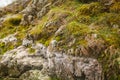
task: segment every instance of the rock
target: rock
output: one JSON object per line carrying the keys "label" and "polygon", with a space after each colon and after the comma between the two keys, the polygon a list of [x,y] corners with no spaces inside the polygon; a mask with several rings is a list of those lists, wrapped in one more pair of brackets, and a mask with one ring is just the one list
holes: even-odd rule
{"label": "rock", "polygon": [[103,3],[108,6],[109,6],[117,2],[120,2],[120,0],[101,0],[99,1]]}
{"label": "rock", "polygon": [[91,35],[87,35],[85,38],[85,40],[86,40],[88,45],[87,46],[86,48],[82,48],[87,51],[89,55],[90,57],[90,55],[96,57],[96,58],[99,57],[99,56],[102,50],[103,52],[106,48],[105,42],[101,39],[97,39],[96,37],[96,33],[95,36]]}
{"label": "rock", "polygon": [[48,0],[32,0],[32,3],[27,6],[23,11],[20,12],[25,15],[23,17],[23,18],[21,22],[21,25],[27,25],[31,24],[31,23],[35,17],[41,18],[42,16],[48,12],[49,8]]}
{"label": "rock", "polygon": [[12,34],[10,35],[9,35],[6,37],[2,39],[0,39],[0,42],[2,42],[6,44],[10,42],[15,43],[17,42],[17,38],[16,37],[15,38],[16,34]]}
{"label": "rock", "polygon": [[37,55],[41,56],[45,58],[47,58],[47,51],[46,53],[47,49],[43,44],[37,44],[31,47],[34,49],[35,49],[35,55]]}
{"label": "rock", "polygon": [[33,44],[33,40],[31,40],[24,38],[22,42],[22,45],[27,47],[28,46]]}
{"label": "rock", "polygon": [[31,70],[26,72],[20,76],[20,80],[51,80],[51,78],[47,75],[41,73],[41,71],[37,70]]}
{"label": "rock", "polygon": [[[42,44],[35,44],[31,47],[34,48],[36,50],[35,53],[36,54],[29,54],[28,50],[29,49],[23,46],[20,46],[17,48],[7,52],[4,54],[0,62],[0,76],[7,76],[11,78],[16,78],[20,77],[20,79],[25,79],[23,78],[30,80],[33,78],[34,78],[37,80],[49,80],[49,76],[54,77],[55,75],[59,78],[63,80],[76,80],[80,79],[97,80],[102,80],[101,75],[102,77],[102,70],[101,66],[96,59],[91,58],[77,57],[72,56],[62,52],[51,51],[48,49]],[[49,47],[51,46],[55,48],[55,46],[54,46],[56,42],[57,41],[53,40],[50,45]],[[42,72],[43,74],[40,73]],[[39,79],[40,78],[42,79]]]}
{"label": "rock", "polygon": [[96,59],[88,58],[82,58],[70,56],[64,54],[63,57],[58,57],[60,58],[56,57],[51,57],[49,60],[48,67],[49,65],[49,71],[47,72],[51,73],[48,75],[54,76],[52,75],[56,75],[55,74],[63,80],[83,80],[81,79],[85,80],[87,79],[88,80],[94,80],[92,79],[98,80],[102,80],[101,75],[102,77],[102,69],[100,65],[97,61]]}
{"label": "rock", "polygon": [[67,25],[64,25],[60,26],[60,28],[55,32],[55,36],[56,36],[60,35],[64,33],[64,30],[66,26]]}
{"label": "rock", "polygon": [[37,17],[38,18],[42,18],[42,16],[44,16],[49,10],[49,8],[51,4],[48,4],[46,5],[42,8],[40,12],[38,12]]}
{"label": "rock", "polygon": [[57,45],[57,41],[56,40],[52,40],[49,45],[47,49],[48,52],[52,52],[56,51]]}
{"label": "rock", "polygon": [[26,50],[28,49],[23,46],[21,46],[17,48],[12,50],[5,53],[2,58],[0,64],[0,76],[9,76],[14,78],[19,76],[25,72],[29,70],[33,70],[36,69],[40,70],[44,67],[42,65],[44,60],[43,58],[42,60],[42,58],[38,56],[38,57],[34,55],[30,55],[28,51]]}

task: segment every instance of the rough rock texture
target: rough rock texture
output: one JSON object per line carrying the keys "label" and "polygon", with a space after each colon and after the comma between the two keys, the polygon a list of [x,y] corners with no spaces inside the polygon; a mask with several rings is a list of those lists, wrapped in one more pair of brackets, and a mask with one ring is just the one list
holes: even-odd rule
{"label": "rough rock texture", "polygon": [[[23,73],[29,70],[36,69],[41,70],[43,68],[42,63],[43,65],[43,61],[39,56],[31,55],[29,54],[27,49],[23,46],[21,46],[16,49],[10,51],[5,54],[2,58],[0,64],[1,64],[0,67],[1,72],[0,75],[5,76],[7,75],[13,77],[18,77]],[[36,58],[33,58],[34,57]]]}
{"label": "rough rock texture", "polygon": [[6,44],[10,42],[15,43],[17,42],[17,38],[14,36],[17,34],[12,34],[2,39],[0,39],[0,42],[2,42]]}
{"label": "rough rock texture", "polygon": [[48,75],[44,75],[40,72],[42,71],[36,70],[31,70],[29,71],[28,71],[20,76],[20,80],[50,80],[51,79]]}
{"label": "rough rock texture", "polygon": [[65,1],[63,0],[58,0],[60,1],[52,0],[53,1],[45,0],[33,0],[30,2],[32,3],[28,5],[21,13],[25,14],[23,16],[22,22],[21,20],[21,25],[28,25],[36,18],[40,19],[41,18],[50,10],[51,5],[56,5],[61,3]]}
{"label": "rough rock texture", "polygon": [[[23,76],[29,80],[31,80],[32,77],[37,78],[36,80],[42,80],[44,79],[39,79],[39,77],[34,77],[40,75],[40,71],[44,72],[45,73],[50,76],[55,76],[55,75],[63,80],[76,80],[80,79],[87,80],[102,80],[102,70],[101,66],[97,61],[96,59],[88,58],[84,58],[70,56],[65,54],[66,53],[60,52],[54,52],[54,50],[51,50],[51,51],[41,44],[32,45],[34,46],[32,47],[36,50],[34,54],[30,54],[28,49],[23,46],[21,46],[13,50],[6,52],[3,56],[0,63],[0,76],[7,76],[15,78],[21,77],[19,78],[24,80]],[[28,73],[29,75],[33,75],[29,77],[27,78]],[[46,79],[47,80],[48,80],[49,77],[45,77]],[[35,70],[41,70],[39,71],[34,71]],[[50,46],[54,46],[55,45],[50,45]],[[33,70],[33,71],[29,71],[29,70]],[[26,74],[23,74],[24,73]]]}
{"label": "rough rock texture", "polygon": [[83,58],[68,56],[64,54],[62,55],[63,54],[58,54],[58,52],[55,56],[57,57],[50,58],[49,61],[49,72],[51,76],[58,75],[56,76],[61,78],[61,80],[94,80],[92,79],[97,80],[102,80],[102,71],[101,67],[98,62],[94,59],[90,58]]}

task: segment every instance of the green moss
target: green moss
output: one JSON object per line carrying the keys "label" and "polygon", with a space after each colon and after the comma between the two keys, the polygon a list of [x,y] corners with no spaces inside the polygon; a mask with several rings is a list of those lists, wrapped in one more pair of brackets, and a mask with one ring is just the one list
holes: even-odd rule
{"label": "green moss", "polygon": [[56,36],[55,39],[56,41],[60,41],[62,36]]}
{"label": "green moss", "polygon": [[77,16],[77,20],[81,23],[86,24],[90,24],[92,21],[90,16],[87,16],[83,15],[81,16]]}
{"label": "green moss", "polygon": [[49,80],[62,80],[59,78],[55,77],[51,77],[51,79]]}
{"label": "green moss", "polygon": [[120,26],[120,14],[112,13],[103,13],[99,18],[98,22],[97,20],[96,23],[98,25],[102,25],[112,27],[115,25],[116,25]]}
{"label": "green moss", "polygon": [[93,15],[91,16],[95,15],[93,16],[97,15],[102,12],[103,8],[103,7],[100,3],[96,2],[92,2],[94,3],[86,4],[85,4],[79,7],[78,10],[79,11],[78,15]]}
{"label": "green moss", "polygon": [[20,14],[16,15],[8,15],[6,19],[5,17],[5,20],[2,25],[2,28],[0,30],[0,38],[3,38],[10,34],[14,34],[17,30],[20,22],[21,20],[22,15],[18,15]]}
{"label": "green moss", "polygon": [[93,1],[99,1],[97,0],[75,0],[83,3],[95,2]]}
{"label": "green moss", "polygon": [[9,25],[14,26],[15,26],[19,25],[21,21],[22,15],[8,15],[8,19],[7,17],[3,24],[5,26],[11,26]]}
{"label": "green moss", "polygon": [[98,34],[98,38],[102,38],[102,40],[104,40],[106,44],[110,46],[111,45],[113,45],[119,47],[120,43],[120,37],[118,28],[114,29],[109,27],[99,26],[101,27],[96,28],[96,32],[94,33]]}
{"label": "green moss", "polygon": [[11,43],[7,43],[5,46],[5,43],[1,42],[0,43],[0,54],[3,54],[7,51],[14,49],[14,45]]}
{"label": "green moss", "polygon": [[32,28],[32,30],[30,32],[31,35],[36,35],[41,33],[42,31],[42,26],[40,25],[35,26],[37,27]]}
{"label": "green moss", "polygon": [[29,52],[30,54],[34,54],[35,53],[35,49],[31,48],[29,48]]}
{"label": "green moss", "polygon": [[84,35],[90,32],[90,31],[88,26],[84,24],[80,24],[79,22],[74,21],[70,23],[69,23],[66,28],[66,32],[68,35],[72,35],[76,37],[79,37]]}

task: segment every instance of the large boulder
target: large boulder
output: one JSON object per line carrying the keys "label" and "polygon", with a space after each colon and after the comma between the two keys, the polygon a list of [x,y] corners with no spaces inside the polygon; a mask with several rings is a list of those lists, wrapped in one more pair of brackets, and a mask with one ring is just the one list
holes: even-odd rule
{"label": "large boulder", "polygon": [[[61,52],[55,50],[55,46],[57,42],[56,41],[52,41],[47,49],[43,44],[33,44],[31,48],[35,49],[35,52],[31,53],[30,54],[29,48],[27,48],[24,46],[20,46],[17,48],[7,52],[4,54],[0,62],[0,77],[7,76],[11,78],[18,78],[23,80],[27,79],[30,80],[33,78],[35,78],[37,80],[49,80],[49,76],[54,77],[56,76],[62,80],[94,80],[102,80],[102,68],[101,66],[96,59],[83,57],[77,57],[69,55],[61,51]],[[39,79],[40,78],[42,79]]]}

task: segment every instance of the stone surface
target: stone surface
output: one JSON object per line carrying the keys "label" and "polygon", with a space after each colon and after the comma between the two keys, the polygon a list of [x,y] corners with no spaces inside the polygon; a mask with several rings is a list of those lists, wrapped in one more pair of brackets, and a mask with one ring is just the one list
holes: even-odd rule
{"label": "stone surface", "polygon": [[[86,80],[102,80],[102,70],[101,66],[96,59],[90,58],[79,57],[75,57],[70,55],[66,55],[66,53],[60,52],[56,52],[54,49],[52,50],[47,49],[44,45],[40,44],[35,44],[31,47],[35,49],[35,53],[34,54],[30,54],[27,48],[23,46],[19,46],[18,48],[12,50],[5,53],[2,58],[0,62],[0,76],[8,76],[13,78],[17,78],[20,77],[20,79],[27,78],[30,80],[32,79],[30,78],[36,78],[36,80],[44,80],[44,78],[47,80],[49,80],[49,77],[44,76],[45,74],[51,76],[55,76],[55,75],[63,80],[77,80],[81,79]],[[52,48],[55,48],[54,43],[55,41],[53,40],[49,46],[52,46]],[[36,76],[44,77],[43,79],[38,79],[40,78]],[[40,71],[42,71],[44,74],[41,75]],[[32,75],[33,76],[28,76],[28,75]],[[33,71],[28,71],[31,70]]]}
{"label": "stone surface", "polygon": [[51,78],[47,75],[44,74],[44,75],[40,72],[42,71],[36,70],[32,70],[28,71],[20,76],[20,80],[51,80]]}
{"label": "stone surface", "polygon": [[2,42],[6,44],[10,42],[15,43],[17,42],[17,38],[14,36],[17,34],[13,34],[9,35],[6,37],[2,39],[0,39],[0,42]]}

